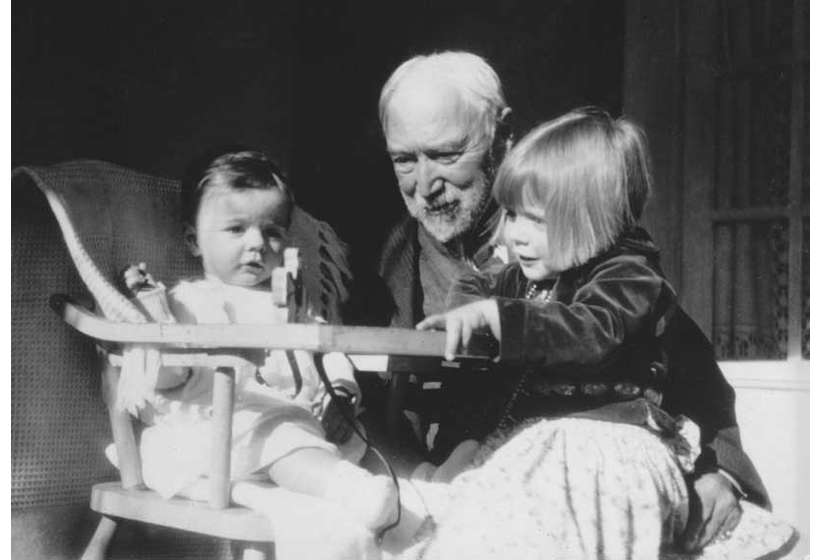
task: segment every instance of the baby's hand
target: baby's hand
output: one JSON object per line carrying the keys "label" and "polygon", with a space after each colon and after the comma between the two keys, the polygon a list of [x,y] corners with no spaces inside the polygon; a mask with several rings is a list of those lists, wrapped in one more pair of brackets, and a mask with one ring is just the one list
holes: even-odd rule
{"label": "baby's hand", "polygon": [[446,328],[446,339],[444,356],[448,360],[453,360],[460,346],[466,348],[474,331],[483,328],[489,328],[495,338],[500,341],[500,322],[498,306],[496,301],[492,299],[485,299],[468,304],[445,313],[429,316],[418,324],[416,328],[421,330]]}
{"label": "baby's hand", "polygon": [[137,265],[131,265],[124,270],[122,276],[125,287],[134,295],[141,291],[157,287],[157,285],[153,278],[146,270],[146,265],[144,262]]}

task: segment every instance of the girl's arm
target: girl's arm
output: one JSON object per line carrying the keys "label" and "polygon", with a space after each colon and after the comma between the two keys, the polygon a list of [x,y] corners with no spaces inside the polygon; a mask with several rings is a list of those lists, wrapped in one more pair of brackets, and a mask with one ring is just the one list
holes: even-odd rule
{"label": "girl's arm", "polygon": [[[497,297],[475,301],[446,313],[432,316],[419,324],[417,328],[447,328],[446,356],[451,359],[460,344],[467,343],[476,329],[487,327],[500,342],[500,357],[502,361],[522,363],[535,366],[548,366],[561,363],[596,364],[631,336],[646,328],[652,328],[674,304],[674,292],[661,274],[640,257],[613,257],[587,272],[587,279],[575,292],[569,302],[539,302],[516,297]],[[467,288],[466,294],[458,297],[475,297],[482,293],[497,296],[509,296],[509,280],[502,277],[493,284],[474,277],[458,283],[458,289]]]}
{"label": "girl's arm", "polygon": [[619,346],[641,333],[661,334],[655,331],[662,328],[663,317],[675,307],[675,293],[664,277],[644,259],[630,256],[608,259],[591,270],[568,302],[541,303],[523,299],[497,298],[501,334],[500,343],[500,360],[539,366],[547,366],[566,363],[595,365],[606,358]]}
{"label": "girl's arm", "polygon": [[452,311],[430,316],[417,325],[417,329],[445,329],[447,333],[445,348],[445,358],[452,361],[461,344],[466,348],[475,331],[489,331],[496,340],[500,340],[500,329],[498,307],[494,300],[488,298],[503,291],[508,284],[515,283],[514,266],[510,265],[495,274],[480,272],[465,273],[455,280],[448,293],[446,307]]}
{"label": "girl's arm", "polygon": [[453,310],[464,305],[493,296],[495,293],[494,287],[496,283],[491,275],[479,272],[472,272],[462,275],[457,278],[452,285],[448,293],[446,300],[446,309]]}
{"label": "girl's arm", "polygon": [[444,329],[446,333],[445,351],[444,355],[446,360],[453,360],[459,348],[466,348],[475,331],[488,329],[497,340],[501,340],[501,330],[498,303],[493,299],[478,300],[445,313],[429,316],[415,327],[420,330],[431,329]]}

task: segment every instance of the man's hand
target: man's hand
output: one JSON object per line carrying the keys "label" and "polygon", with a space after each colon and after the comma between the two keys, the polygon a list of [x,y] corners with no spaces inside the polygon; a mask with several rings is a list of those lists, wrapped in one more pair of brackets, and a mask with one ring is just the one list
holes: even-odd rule
{"label": "man's hand", "polygon": [[338,445],[347,442],[351,437],[353,433],[353,427],[350,421],[354,418],[355,408],[351,398],[343,394],[338,393],[328,404],[326,409],[323,414],[321,423],[326,435],[326,439],[330,442]]}
{"label": "man's hand", "polygon": [[730,480],[718,473],[706,473],[697,478],[691,486],[690,495],[690,511],[687,526],[680,540],[681,547],[687,552],[696,552],[713,541],[718,536],[732,531],[739,522],[741,515],[741,510]]}
{"label": "man's hand", "polygon": [[490,299],[486,299],[471,303],[442,314],[438,314],[428,317],[419,323],[416,328],[421,330],[442,328],[446,329],[445,357],[448,361],[453,359],[460,346],[466,348],[473,332],[481,328],[489,328],[495,338],[500,341],[500,321],[497,301]]}

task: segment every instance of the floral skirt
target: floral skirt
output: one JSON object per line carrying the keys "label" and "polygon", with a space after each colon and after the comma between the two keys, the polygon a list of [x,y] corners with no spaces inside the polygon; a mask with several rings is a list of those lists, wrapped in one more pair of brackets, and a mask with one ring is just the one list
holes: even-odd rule
{"label": "floral skirt", "polygon": [[565,418],[531,421],[520,426],[511,433],[492,436],[482,447],[471,468],[455,478],[450,485],[418,483],[433,521],[410,549],[405,551],[403,558],[430,559],[476,558],[555,559],[630,559],[657,558],[663,545],[671,542],[685,527],[688,514],[687,492],[676,450],[680,448],[680,441],[666,441],[645,427],[586,419]]}
{"label": "floral skirt", "polygon": [[676,435],[663,436],[649,421],[646,426],[573,418],[529,421],[510,432],[494,434],[482,445],[470,468],[456,477],[450,484],[412,481],[430,517],[415,537],[413,544],[398,555],[402,560],[485,559],[580,559],[739,560],[787,558],[797,541],[797,531],[771,513],[747,501],[741,501],[741,521],[731,533],[722,536],[697,553],[683,554],[671,546],[687,525],[688,496],[681,472],[689,470],[699,450],[691,444],[695,435],[683,420]]}

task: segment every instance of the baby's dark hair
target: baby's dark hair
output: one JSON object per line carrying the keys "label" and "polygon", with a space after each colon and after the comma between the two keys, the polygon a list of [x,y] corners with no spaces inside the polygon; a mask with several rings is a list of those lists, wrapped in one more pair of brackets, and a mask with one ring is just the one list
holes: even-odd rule
{"label": "baby's dark hair", "polygon": [[294,197],[285,180],[285,176],[275,162],[262,152],[240,148],[240,149],[213,151],[196,159],[187,169],[181,185],[181,213],[182,223],[195,225],[202,198],[207,189],[215,184],[224,187],[241,190],[247,189],[278,190],[285,194],[290,206],[294,205]]}

